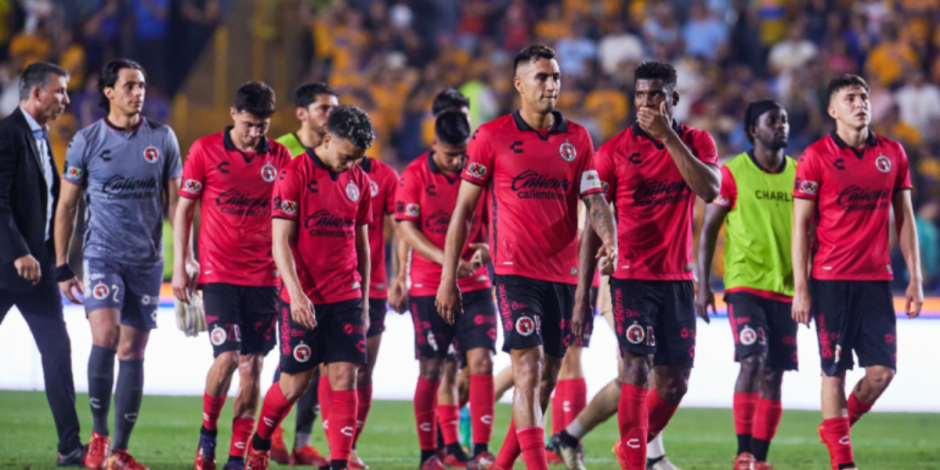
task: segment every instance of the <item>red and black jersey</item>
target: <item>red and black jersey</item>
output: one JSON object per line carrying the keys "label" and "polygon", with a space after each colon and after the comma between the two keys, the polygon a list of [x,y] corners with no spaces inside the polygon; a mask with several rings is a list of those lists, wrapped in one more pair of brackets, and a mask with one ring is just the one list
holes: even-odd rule
{"label": "red and black jersey", "polygon": [[894,194],[900,190],[912,188],[907,156],[899,143],[870,132],[865,149],[853,149],[833,131],[806,149],[798,160],[793,196],[817,201],[812,277],[822,280],[891,280],[892,276],[888,247],[889,243],[888,218]]}
{"label": "red and black jersey", "polygon": [[[431,243],[443,250],[445,246],[446,235],[457,200],[460,179],[459,175],[450,176],[441,171],[433,159],[433,152],[428,152],[410,163],[402,174],[396,197],[396,220],[414,222]],[[442,266],[414,251],[410,271],[411,287],[409,292],[411,296],[430,296],[435,295],[440,284]],[[468,236],[468,241],[461,255],[464,260],[471,261],[475,251],[469,248],[470,243],[484,242],[485,236],[481,219],[483,205],[479,204],[474,214]],[[463,293],[491,287],[487,267],[478,268],[472,277],[457,278],[458,286]]]}
{"label": "red and black jersey", "polygon": [[248,153],[238,150],[230,138],[230,129],[201,138],[193,143],[185,162],[179,196],[200,201],[201,209],[198,256],[201,268],[198,280],[199,284],[222,283],[245,286],[276,286],[278,276],[271,249],[271,201],[274,184],[279,172],[291,161],[290,153],[284,146],[267,138],[263,138],[263,146],[258,152]]}
{"label": "red and black jersey", "polygon": [[[692,257],[692,224],[695,195],[685,181],[673,159],[663,144],[650,136],[636,122],[598,149],[597,160],[598,175],[603,183],[607,199],[615,204],[618,226],[619,259],[613,277],[620,279],[661,280],[693,280]],[[708,164],[717,165],[717,148],[709,133],[673,121],[673,129],[695,157]]]}
{"label": "red and black jersey", "polygon": [[535,130],[526,123],[517,111],[480,126],[472,138],[468,150],[468,162],[462,173],[463,180],[486,188],[491,243],[490,247],[496,274],[525,276],[532,279],[577,285],[577,205],[580,196],[603,192],[594,165],[593,143],[587,131],[576,123],[566,120],[560,112],[553,111],[553,123],[550,129],[543,131]]}
{"label": "red and black jersey", "polygon": [[[311,148],[306,153],[291,161],[281,173],[275,184],[272,217],[297,221],[297,233],[290,242],[300,284],[313,304],[328,304],[361,297],[361,277],[357,269],[358,263],[355,236],[357,227],[372,222],[370,179],[358,164],[348,172],[337,173],[323,163]],[[288,289],[281,289],[281,299],[290,303]]]}
{"label": "red and black jersey", "polygon": [[385,250],[385,215],[390,215],[394,213],[395,192],[397,187],[398,177],[397,173],[393,168],[381,161],[365,157],[361,164],[361,168],[369,176],[373,219],[369,226],[369,237],[371,261],[371,268],[369,298],[376,299],[387,299],[388,291],[387,272]]}

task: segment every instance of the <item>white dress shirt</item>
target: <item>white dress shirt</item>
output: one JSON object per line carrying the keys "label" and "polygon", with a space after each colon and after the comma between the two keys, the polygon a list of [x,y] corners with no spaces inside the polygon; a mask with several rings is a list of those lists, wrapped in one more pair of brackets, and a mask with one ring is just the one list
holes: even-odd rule
{"label": "white dress shirt", "polygon": [[46,235],[45,240],[49,240],[51,236],[50,229],[50,223],[53,209],[54,196],[52,192],[54,179],[52,161],[52,156],[47,145],[47,139],[48,125],[40,126],[36,120],[23,108],[19,108],[29,125],[34,137],[36,146],[39,152],[42,165],[43,175],[46,183],[48,194],[47,201],[46,220],[45,231]]}

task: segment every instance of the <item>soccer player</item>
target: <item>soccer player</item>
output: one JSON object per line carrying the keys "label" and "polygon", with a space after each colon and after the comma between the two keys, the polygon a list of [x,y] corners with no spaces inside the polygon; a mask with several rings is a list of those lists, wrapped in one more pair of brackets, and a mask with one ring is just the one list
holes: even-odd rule
{"label": "soccer player", "polygon": [[272,433],[308,387],[317,365],[325,362],[332,393],[328,433],[332,470],[346,470],[357,424],[357,396],[356,387],[358,368],[367,361],[366,334],[369,327],[368,309],[370,265],[368,226],[372,219],[370,179],[358,164],[373,141],[372,125],[366,113],[353,106],[340,106],[333,110],[328,121],[328,131],[321,145],[289,163],[275,182],[272,218],[273,255],[281,278],[280,294],[277,298],[282,376],[266,393],[257,427],[247,458],[246,470],[267,470]]}
{"label": "soccer player", "polygon": [[[326,125],[330,112],[339,105],[336,92],[322,81],[301,85],[295,93],[296,115],[302,126],[295,132],[283,135],[276,140],[287,147],[292,157],[296,157],[305,153],[307,148],[315,148],[319,146],[326,132]],[[318,466],[325,466],[329,463],[311,443],[312,430],[319,408],[318,385],[321,378],[319,367],[313,376],[311,385],[297,403],[294,447],[289,453],[284,443],[282,428],[278,426],[272,438],[271,459],[281,464],[294,464]],[[274,375],[274,382],[279,381],[281,370],[277,368]]]}
{"label": "soccer player", "polygon": [[[610,283],[617,337],[623,357],[622,383],[618,412],[621,439],[613,447],[623,469],[645,470],[647,444],[665,428],[685,394],[694,360],[696,321],[694,302],[692,251],[692,217],[696,194],[709,203],[719,194],[720,174],[715,143],[709,134],[674,121],[671,112],[680,98],[676,90],[676,71],[670,64],[648,60],[636,68],[634,86],[634,99],[638,121],[601,146],[597,154],[598,173],[604,185],[607,198],[615,204],[619,226],[618,239],[621,250]],[[574,324],[590,313],[587,297],[591,271],[582,272],[575,301]],[[589,250],[598,242],[591,224],[585,227],[585,241]],[[651,363],[655,370],[653,389],[648,391]],[[586,259],[587,269],[593,270],[594,259]]]}
{"label": "soccer player", "polygon": [[[542,415],[554,388],[562,357],[572,340],[571,329],[582,326],[572,323],[573,292],[586,257],[616,258],[616,226],[609,206],[604,200],[593,160],[593,144],[585,128],[564,118],[555,106],[561,86],[561,74],[554,50],[544,46],[531,46],[519,52],[513,61],[514,85],[521,97],[522,109],[480,126],[468,146],[468,160],[447,234],[441,282],[436,300],[439,313],[451,324],[461,312],[461,299],[457,281],[460,255],[470,235],[468,228],[482,194],[487,188],[492,256],[495,268],[498,305],[505,336],[503,350],[510,353],[514,376],[514,419],[493,468],[509,470],[521,451],[530,470],[547,469]],[[585,201],[590,219],[604,242],[600,250],[588,254],[577,240],[577,206],[579,198]]]}
{"label": "soccer player", "polygon": [[726,221],[725,257],[725,298],[735,346],[735,360],[741,364],[734,392],[734,413],[738,447],[734,468],[738,470],[765,470],[771,468],[766,462],[769,446],[781,417],[781,388],[784,371],[798,369],[797,340],[797,324],[791,317],[793,282],[791,257],[792,207],[791,193],[797,164],[783,153],[788,141],[789,126],[787,114],[781,105],[772,101],[759,101],[748,105],[744,118],[745,133],[754,148],[733,158],[721,167],[721,194],[706,208],[701,236],[699,242],[698,271],[701,275],[695,304],[698,315],[708,322],[707,306],[715,310],[714,295],[709,286],[710,271],[719,230]]}
{"label": "soccer player", "polygon": [[[889,281],[893,278],[889,253],[889,212],[894,209],[899,244],[911,279],[905,294],[907,317],[912,318],[919,316],[923,302],[922,276],[918,243],[910,194],[911,184],[908,159],[902,147],[896,142],[875,134],[870,130],[871,108],[868,85],[861,77],[846,74],[833,79],[828,86],[828,113],[835,120],[836,129],[806,149],[798,161],[793,193],[794,203],[792,254],[795,289],[792,310],[793,319],[808,326],[811,312],[815,319],[823,377],[821,400],[823,419],[818,431],[829,451],[833,470],[855,469],[849,430],[872,406],[885,390],[895,375],[897,346],[896,319]],[[847,400],[845,394],[845,371],[854,368],[853,350],[866,370],[865,376],[856,384]],[[810,272],[810,225],[815,224],[812,267]]]}
{"label": "soccer player", "polygon": [[195,470],[214,470],[218,418],[227,396],[233,374],[239,371],[239,387],[235,399],[231,442],[226,470],[243,470],[247,442],[254,428],[260,388],[260,375],[264,357],[276,346],[275,307],[277,275],[270,244],[271,232],[270,218],[272,192],[276,177],[291,159],[287,148],[265,137],[275,108],[274,90],[261,82],[248,82],[237,90],[231,114],[234,125],[194,142],[184,165],[180,202],[175,215],[174,250],[175,257],[173,281],[174,294],[182,303],[187,300],[196,280],[189,277],[185,263],[190,254],[191,226],[197,203],[202,207],[199,243],[199,260],[203,269],[197,280],[202,289],[210,340],[215,358],[207,376],[203,404],[203,421],[195,462]]}
{"label": "soccer player", "polygon": [[[105,66],[99,79],[100,104],[108,113],[107,117],[79,131],[70,143],[63,172],[59,203],[57,208],[55,238],[59,287],[72,303],[79,303],[72,289],[82,290],[82,284],[68,268],[68,259],[79,200],[84,196],[86,205],[83,259],[84,303],[92,333],[92,349],[88,365],[89,398],[93,420],[93,432],[85,460],[87,468],[145,470],[127,451],[131,432],[137,420],[143,393],[144,371],[144,352],[152,329],[156,328],[158,301],[163,278],[163,197],[167,197],[169,214],[175,213],[182,168],[178,143],[174,132],[169,127],[141,116],[146,87],[145,72],[139,64],[125,59],[115,59]],[[115,434],[112,447],[107,422],[114,382],[114,356],[120,361],[115,394]]]}
{"label": "soccer player", "polygon": [[437,406],[436,399],[443,369],[443,363],[452,345],[458,353],[466,355],[470,377],[470,400],[474,445],[472,467],[487,468],[496,458],[487,450],[492,431],[494,400],[492,360],[496,342],[496,313],[491,294],[491,285],[486,266],[474,267],[471,261],[475,252],[484,239],[482,207],[478,206],[471,220],[470,235],[459,260],[458,283],[463,299],[464,314],[454,323],[447,323],[437,312],[434,301],[440,282],[447,228],[456,204],[460,186],[459,179],[471,133],[467,116],[458,110],[448,110],[437,116],[435,124],[435,138],[431,150],[415,159],[403,172],[396,198],[396,216],[404,239],[414,252],[410,271],[411,277],[410,302],[415,331],[415,349],[420,361],[420,373],[414,399],[414,407],[421,454],[421,470],[441,470],[448,467],[466,467],[469,461],[460,446],[456,424],[442,429],[447,454],[442,464],[435,451],[437,421],[455,423],[459,420],[457,405]]}

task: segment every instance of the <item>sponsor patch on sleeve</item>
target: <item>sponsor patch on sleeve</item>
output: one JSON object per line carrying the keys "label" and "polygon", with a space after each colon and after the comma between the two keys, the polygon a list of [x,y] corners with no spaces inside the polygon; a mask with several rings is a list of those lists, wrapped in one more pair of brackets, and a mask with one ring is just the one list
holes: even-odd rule
{"label": "sponsor patch on sleeve", "polygon": [[815,195],[818,189],[818,183],[808,180],[804,180],[800,185],[800,192],[809,195]]}
{"label": "sponsor patch on sleeve", "polygon": [[483,180],[487,172],[487,168],[483,165],[476,162],[471,162],[467,167],[466,174],[474,179]]}

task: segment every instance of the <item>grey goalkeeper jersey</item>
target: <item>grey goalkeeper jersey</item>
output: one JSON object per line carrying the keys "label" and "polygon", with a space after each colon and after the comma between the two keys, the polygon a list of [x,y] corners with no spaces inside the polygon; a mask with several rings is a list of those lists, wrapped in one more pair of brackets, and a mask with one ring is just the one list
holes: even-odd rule
{"label": "grey goalkeeper jersey", "polygon": [[85,258],[102,258],[129,263],[147,263],[162,259],[162,237],[163,203],[162,196],[169,181],[181,177],[182,168],[179,145],[174,132],[170,127],[142,117],[137,127],[129,131],[113,127],[104,118],[77,132],[67,151],[63,174],[63,180],[82,186],[86,203],[84,249]]}

